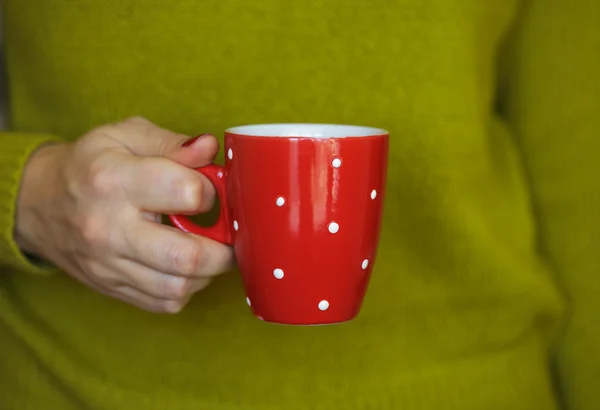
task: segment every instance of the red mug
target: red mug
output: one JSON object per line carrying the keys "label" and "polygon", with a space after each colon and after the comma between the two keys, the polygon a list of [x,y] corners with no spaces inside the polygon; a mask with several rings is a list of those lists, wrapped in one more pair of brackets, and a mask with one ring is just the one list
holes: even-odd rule
{"label": "red mug", "polygon": [[215,226],[200,227],[183,215],[171,215],[170,220],[180,229],[233,246],[246,294],[246,302],[259,319],[270,322],[293,325],[311,325],[341,323],[353,319],[360,310],[374,264],[379,240],[387,170],[389,136],[386,130],[361,126],[322,124],[267,124],[234,127],[225,131],[226,166],[211,165],[197,169],[215,185],[220,202],[220,214]]}

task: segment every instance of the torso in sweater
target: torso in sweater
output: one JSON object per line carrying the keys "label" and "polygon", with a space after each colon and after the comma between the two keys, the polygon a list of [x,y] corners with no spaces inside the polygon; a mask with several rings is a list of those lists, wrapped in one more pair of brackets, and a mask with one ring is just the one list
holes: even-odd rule
{"label": "torso in sweater", "polygon": [[147,0],[7,0],[5,6],[6,41],[12,126],[15,130],[52,133],[71,140],[96,125],[140,114],[168,128],[191,135],[208,131],[221,136],[223,128],[236,124],[274,122],[324,122],[360,124],[387,128],[391,135],[389,179],[380,252],[362,313],[353,323],[322,327],[287,327],[263,323],[249,315],[237,273],[228,274],[197,295],[181,314],[166,317],[147,313],[92,292],[64,275],[44,278],[7,271],[0,280],[0,370],[11,379],[0,386],[0,402],[8,409],[170,409],[174,410],[385,409],[551,409],[554,405],[549,383],[546,348],[561,317],[561,300],[534,249],[534,223],[519,157],[507,126],[494,111],[497,82],[496,57],[519,7],[517,0],[379,0],[363,1],[191,0],[169,1]]}

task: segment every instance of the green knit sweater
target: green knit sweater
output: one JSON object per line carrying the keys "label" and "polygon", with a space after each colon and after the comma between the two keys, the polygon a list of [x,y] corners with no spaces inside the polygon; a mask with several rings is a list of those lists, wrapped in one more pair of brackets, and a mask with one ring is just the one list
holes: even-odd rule
{"label": "green knit sweater", "polygon": [[[600,187],[597,164],[600,148],[600,3],[596,0],[310,0],[5,0],[3,11],[11,130],[0,135],[0,408],[8,410],[161,410],[351,410],[355,409],[458,410],[553,410],[562,401],[574,410],[600,409],[600,248]],[[28,262],[19,252],[12,237],[19,180],[30,152],[50,139],[73,140],[94,126],[140,114],[164,127],[191,135],[208,131],[220,136],[224,127],[245,123],[282,122],[326,122],[360,124],[387,128],[391,134],[389,177],[380,252],[362,313],[351,323],[321,327],[288,327],[262,323],[248,313],[237,272],[227,274],[196,296],[179,315],[154,315],[95,293],[64,274]]]}

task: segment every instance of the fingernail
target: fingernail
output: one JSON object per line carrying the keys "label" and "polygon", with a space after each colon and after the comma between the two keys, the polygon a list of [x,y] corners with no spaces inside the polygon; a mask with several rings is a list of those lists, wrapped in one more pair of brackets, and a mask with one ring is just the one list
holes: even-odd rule
{"label": "fingernail", "polygon": [[182,147],[186,147],[190,146],[200,139],[210,135],[211,134],[203,134],[189,139],[185,141],[182,145]]}

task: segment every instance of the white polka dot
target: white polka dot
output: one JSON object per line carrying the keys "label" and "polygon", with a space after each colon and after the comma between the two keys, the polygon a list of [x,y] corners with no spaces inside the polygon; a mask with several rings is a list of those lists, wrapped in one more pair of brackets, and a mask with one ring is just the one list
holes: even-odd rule
{"label": "white polka dot", "polygon": [[337,233],[339,230],[339,224],[335,222],[331,222],[328,227],[329,232],[333,234]]}
{"label": "white polka dot", "polygon": [[258,319],[262,321],[264,321],[264,318],[261,316],[257,316]]}
{"label": "white polka dot", "polygon": [[238,231],[239,227],[239,225],[237,221],[235,220],[234,219],[233,226],[235,231]]}
{"label": "white polka dot", "polygon": [[371,195],[371,199],[373,200],[375,199],[377,195],[377,191],[376,190],[372,190]]}
{"label": "white polka dot", "polygon": [[282,279],[284,276],[284,271],[281,269],[278,268],[273,271],[274,278],[275,277],[277,279]]}
{"label": "white polka dot", "polygon": [[321,311],[324,311],[328,309],[329,307],[329,302],[327,300],[323,300],[319,302],[318,307]]}
{"label": "white polka dot", "polygon": [[276,205],[279,207],[283,206],[285,203],[285,198],[283,197],[278,197],[276,200]]}
{"label": "white polka dot", "polygon": [[233,151],[230,147],[228,150],[228,156],[229,160],[232,160],[233,156]]}
{"label": "white polka dot", "polygon": [[366,259],[362,262],[362,269],[364,270],[368,267],[369,263],[369,261],[370,260]]}
{"label": "white polka dot", "polygon": [[218,178],[222,178],[223,176],[223,172],[218,172],[217,175]]}
{"label": "white polka dot", "polygon": [[251,306],[251,302],[249,298],[247,296],[246,298],[246,304],[247,302],[248,306]]}
{"label": "white polka dot", "polygon": [[332,161],[332,166],[335,168],[340,168],[340,167],[342,163],[341,159],[338,158],[334,158]]}

